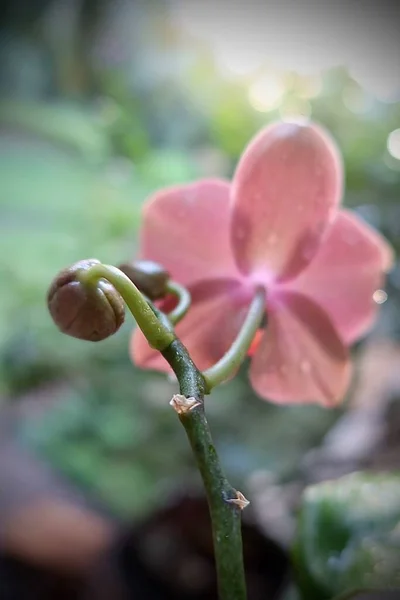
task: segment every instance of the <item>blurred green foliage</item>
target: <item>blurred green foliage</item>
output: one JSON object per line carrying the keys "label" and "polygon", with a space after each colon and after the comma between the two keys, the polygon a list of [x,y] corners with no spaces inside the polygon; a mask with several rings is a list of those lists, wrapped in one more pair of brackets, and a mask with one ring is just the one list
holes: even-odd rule
{"label": "blurred green foliage", "polygon": [[305,491],[300,511],[299,524],[295,553],[295,561],[301,589],[305,600],[326,600],[354,590],[369,590],[400,589],[400,475],[375,475],[356,473],[338,480],[311,486]]}

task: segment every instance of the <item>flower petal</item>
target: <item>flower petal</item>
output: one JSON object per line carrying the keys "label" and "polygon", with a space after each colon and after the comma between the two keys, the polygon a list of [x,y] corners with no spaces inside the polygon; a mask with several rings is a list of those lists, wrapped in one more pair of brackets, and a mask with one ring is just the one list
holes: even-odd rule
{"label": "flower petal", "polygon": [[342,172],[339,153],[332,141],[322,129],[314,125],[289,123],[277,123],[264,129],[250,144],[240,160],[232,185],[233,216],[231,233],[234,252],[238,266],[244,274],[251,273],[262,282],[268,282],[272,279],[286,279],[299,273],[312,259],[335,212],[341,196]]}
{"label": "flower petal", "polygon": [[283,292],[273,297],[273,302],[267,302],[268,324],[259,348],[252,360],[250,372],[251,383],[258,394],[264,398],[280,403],[317,403],[327,406],[334,406],[342,399],[349,383],[350,367],[347,351],[326,314],[314,303],[303,295],[290,292]]}
{"label": "flower petal", "polygon": [[[239,282],[232,280],[213,280],[211,281],[203,281],[188,288],[192,296],[192,305],[188,314],[176,327],[176,334],[187,348],[197,367],[202,370],[207,369],[218,361],[229,348],[237,335],[245,319],[252,297],[251,291],[243,287]],[[133,334],[131,346],[131,355],[135,364],[142,368],[170,372],[169,365],[159,353],[150,348],[141,331],[137,329]]]}
{"label": "flower petal", "polygon": [[384,238],[353,213],[342,210],[331,227],[327,237],[311,264],[294,280],[285,285],[291,289],[300,292],[309,297],[326,311],[344,341],[348,344],[353,342],[367,331],[376,316],[377,306],[373,299],[374,292],[384,285],[385,273],[393,264],[393,251]]}
{"label": "flower petal", "polygon": [[229,209],[230,187],[228,182],[216,179],[211,179],[166,189],[159,192],[144,206],[140,251],[141,258],[155,261],[164,266],[170,273],[172,277],[184,285],[203,279],[226,277],[237,273],[230,245],[229,232]]}

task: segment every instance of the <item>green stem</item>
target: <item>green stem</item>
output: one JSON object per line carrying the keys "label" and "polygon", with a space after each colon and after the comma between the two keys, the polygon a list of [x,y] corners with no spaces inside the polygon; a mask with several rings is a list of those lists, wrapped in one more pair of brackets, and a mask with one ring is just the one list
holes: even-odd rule
{"label": "green stem", "polygon": [[237,337],[230,348],[220,360],[210,368],[203,372],[208,392],[214,387],[227,380],[239,367],[245,358],[256,333],[261,324],[265,314],[265,299],[266,297],[264,288],[259,288],[256,292],[243,325]]}
{"label": "green stem", "polygon": [[176,307],[167,315],[169,319],[172,324],[177,324],[186,314],[190,307],[191,301],[191,295],[187,289],[176,282],[169,280],[166,287],[166,291],[171,294],[178,298],[178,303]]}
{"label": "green stem", "polygon": [[149,343],[155,349],[161,351],[168,347],[175,338],[174,333],[165,324],[161,322],[139,290],[135,285],[124,273],[114,266],[101,264],[95,264],[87,269],[79,271],[77,275],[80,282],[85,285],[96,285],[100,279],[104,279],[111,283],[123,298],[136,321]]}
{"label": "green stem", "polygon": [[164,357],[169,363],[176,375],[179,382],[181,394],[187,398],[194,398],[198,403],[194,408],[178,414],[181,422],[184,427],[205,487],[211,518],[218,583],[219,596],[220,600],[246,600],[246,591],[241,532],[241,509],[235,502],[238,496],[236,491],[229,483],[223,473],[216,450],[213,443],[204,408],[204,395],[206,391],[206,383],[202,374],[195,366],[186,349],[179,340],[175,339],[162,353]]}
{"label": "green stem", "polygon": [[[175,337],[171,321],[177,322],[186,312],[190,304],[190,295],[176,284],[170,282],[168,291],[179,297],[178,306],[169,315],[165,315],[146,300],[138,289],[124,273],[113,266],[96,264],[78,274],[79,280],[85,285],[96,285],[101,278],[109,281],[122,296],[151,346],[160,351],[173,369],[178,379],[182,396],[193,399],[194,406],[189,410],[178,412],[180,421],[184,427],[203,481],[210,511],[219,594],[220,600],[246,600],[246,586],[244,569],[241,530],[241,495],[228,482],[222,470],[216,450],[213,443],[204,408],[204,395],[212,387],[205,377],[196,367],[182,343]],[[248,350],[243,350],[248,339],[250,344],[255,332],[254,325],[259,325],[258,306],[262,301],[264,307],[264,296],[257,292],[242,330],[233,346],[235,350],[229,361],[230,369]],[[254,324],[252,330],[249,321]]]}

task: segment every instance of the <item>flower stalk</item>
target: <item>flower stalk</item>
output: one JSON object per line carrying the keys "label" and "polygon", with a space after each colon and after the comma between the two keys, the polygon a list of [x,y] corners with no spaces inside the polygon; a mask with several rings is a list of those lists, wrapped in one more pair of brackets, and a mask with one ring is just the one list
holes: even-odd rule
{"label": "flower stalk", "polygon": [[176,324],[183,319],[183,318],[187,313],[190,307],[191,301],[191,295],[187,289],[176,282],[169,280],[166,286],[166,292],[174,296],[178,299],[178,303],[176,307],[168,314],[168,318],[171,323],[175,325]]}
{"label": "flower stalk", "polygon": [[203,375],[195,366],[186,349],[179,340],[175,339],[162,353],[176,374],[182,396],[192,400],[187,410],[177,410],[178,416],[186,432],[205,488],[210,512],[220,600],[245,600],[247,596],[244,570],[241,529],[241,511],[244,504],[240,505],[241,494],[230,485],[223,472],[211,435],[204,408],[204,395],[206,391],[206,383]]}
{"label": "flower stalk", "polygon": [[172,331],[162,324],[155,314],[142,294],[136,286],[125,273],[112,265],[96,264],[87,269],[78,272],[77,277],[81,283],[88,286],[92,285],[96,286],[100,280],[104,279],[111,283],[123,298],[136,321],[152,348],[161,351],[167,347],[172,342],[175,337]]}
{"label": "flower stalk", "polygon": [[264,288],[259,288],[255,294],[242,327],[233,343],[224,356],[215,364],[203,373],[207,388],[207,394],[214,387],[224,382],[233,374],[237,371],[247,354],[253,340],[264,318],[266,296]]}
{"label": "flower stalk", "polygon": [[265,302],[264,292],[256,295],[244,324],[242,332],[234,343],[231,350],[217,365],[212,377],[207,381],[205,375],[197,368],[184,345],[175,335],[172,322],[177,323],[186,313],[190,305],[190,295],[182,286],[169,281],[165,291],[178,297],[177,307],[167,315],[160,311],[147,299],[126,274],[116,267],[105,265],[93,260],[79,262],[73,271],[74,281],[86,292],[94,291],[106,283],[111,284],[124,300],[150,345],[161,352],[175,373],[180,386],[180,396],[175,396],[171,402],[184,428],[189,441],[204,485],[210,512],[219,595],[220,600],[247,600],[241,530],[241,511],[249,504],[241,492],[234,489],[225,477],[213,442],[204,407],[204,396],[211,388],[211,380],[214,385],[223,380],[238,367],[253,338],[261,319],[260,308]]}

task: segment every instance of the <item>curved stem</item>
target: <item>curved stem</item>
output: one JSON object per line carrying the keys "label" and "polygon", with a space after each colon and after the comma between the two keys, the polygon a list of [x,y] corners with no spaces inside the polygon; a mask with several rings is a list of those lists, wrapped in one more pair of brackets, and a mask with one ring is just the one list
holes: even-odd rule
{"label": "curved stem", "polygon": [[167,315],[169,319],[172,324],[177,324],[186,314],[190,307],[191,301],[191,297],[190,293],[187,289],[176,282],[169,280],[166,286],[166,291],[171,294],[178,298],[178,303],[176,307],[169,313]]}
{"label": "curved stem", "polygon": [[167,327],[165,323],[161,322],[139,290],[135,285],[124,273],[114,266],[101,264],[95,264],[87,269],[80,271],[77,275],[80,282],[85,285],[96,285],[100,279],[105,279],[117,290],[124,300],[150,345],[155,349],[161,351],[168,347],[175,338],[173,331]]}
{"label": "curved stem", "polygon": [[217,385],[227,380],[239,367],[245,358],[257,331],[261,324],[265,314],[265,302],[266,296],[264,288],[259,288],[256,292],[243,325],[237,337],[230,348],[222,358],[214,365],[202,373],[206,382],[208,392]]}
{"label": "curved stem", "polygon": [[204,409],[204,394],[206,390],[206,383],[202,374],[196,367],[185,348],[179,339],[175,339],[162,353],[174,371],[179,382],[181,394],[188,400],[190,408],[181,411],[177,410],[181,422],[184,427],[205,487],[210,512],[220,600],[246,600],[246,591],[241,532],[241,508],[247,504],[245,498],[231,486],[223,473],[216,450],[214,446]]}
{"label": "curved stem", "polygon": [[175,337],[171,321],[177,322],[186,312],[190,303],[190,295],[186,293],[176,284],[170,283],[169,291],[181,298],[176,309],[166,316],[146,300],[138,289],[124,273],[113,266],[96,264],[78,274],[79,281],[86,285],[96,285],[101,278],[109,281],[122,296],[151,346],[160,351],[175,373],[179,382],[181,395],[175,397],[175,403],[179,397],[184,409],[180,410],[174,404],[189,441],[204,484],[210,512],[220,600],[246,600],[246,586],[244,569],[241,530],[241,510],[247,503],[243,495],[231,486],[224,475],[211,435],[204,409],[204,394],[220,381],[226,379],[239,365],[245,356],[264,313],[265,295],[264,291],[257,291],[242,329],[230,350],[217,364],[204,374],[198,370],[180,340]]}

